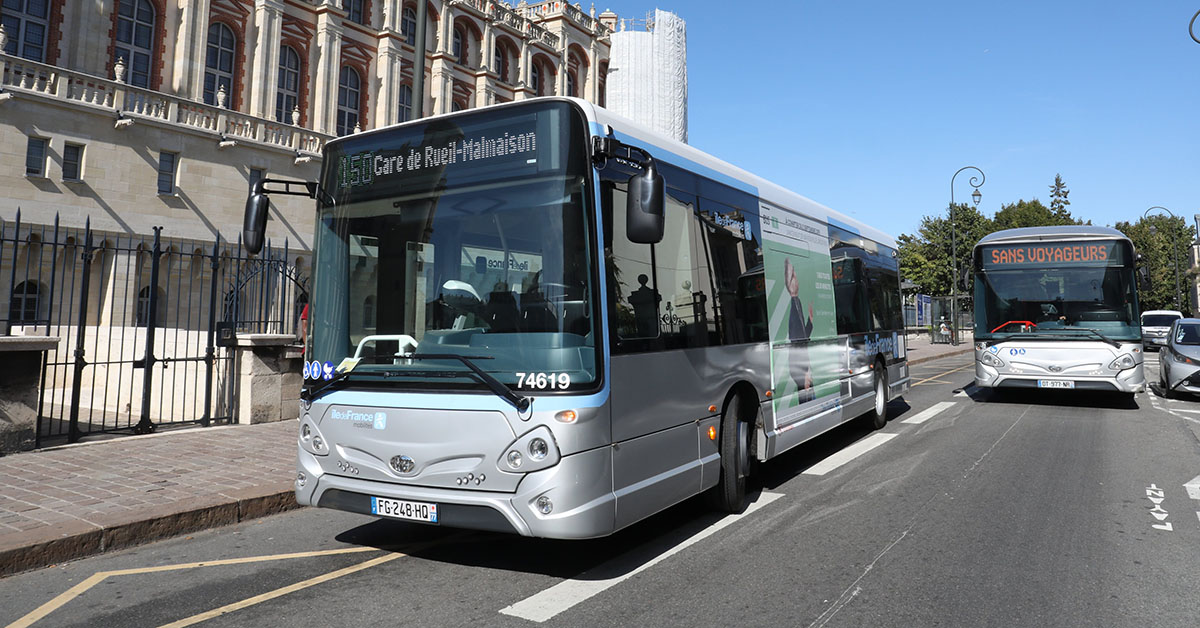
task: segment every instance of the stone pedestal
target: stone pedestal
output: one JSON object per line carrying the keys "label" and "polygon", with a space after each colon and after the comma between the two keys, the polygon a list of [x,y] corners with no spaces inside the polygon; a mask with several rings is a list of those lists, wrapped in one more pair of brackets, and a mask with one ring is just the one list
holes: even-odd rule
{"label": "stone pedestal", "polygon": [[302,385],[302,357],[294,335],[276,334],[238,334],[236,346],[239,384],[239,398],[235,420],[239,424],[249,424],[298,419],[299,396]]}
{"label": "stone pedestal", "polygon": [[57,347],[60,338],[44,336],[1,336],[0,341],[0,455],[33,449],[35,441],[40,379],[45,352]]}

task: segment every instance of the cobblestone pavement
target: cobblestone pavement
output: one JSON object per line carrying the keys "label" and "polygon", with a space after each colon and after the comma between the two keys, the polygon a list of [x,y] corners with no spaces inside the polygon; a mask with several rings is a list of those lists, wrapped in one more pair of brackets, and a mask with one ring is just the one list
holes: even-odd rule
{"label": "cobblestone pavement", "polygon": [[[0,457],[0,576],[102,552],[296,508],[292,492],[296,455],[296,420],[276,423],[186,429],[145,436],[130,436],[16,454]],[[970,339],[958,345],[930,344],[926,336],[908,338],[909,363],[915,364],[972,350]]]}

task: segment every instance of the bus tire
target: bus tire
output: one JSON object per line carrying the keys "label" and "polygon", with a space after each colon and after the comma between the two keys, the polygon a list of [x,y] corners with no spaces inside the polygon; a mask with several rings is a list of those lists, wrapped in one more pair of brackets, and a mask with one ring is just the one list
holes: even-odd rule
{"label": "bus tire", "polygon": [[872,429],[879,429],[885,426],[887,418],[887,373],[886,368],[882,362],[877,362],[874,371],[875,373],[873,385],[874,391],[874,403],[872,409],[866,416],[868,426]]}
{"label": "bus tire", "polygon": [[739,396],[730,400],[721,419],[720,440],[720,477],[717,484],[706,493],[706,500],[712,508],[721,512],[740,514],[745,508],[746,494],[746,481],[750,471],[751,443],[753,423],[743,419],[743,407],[746,402]]}

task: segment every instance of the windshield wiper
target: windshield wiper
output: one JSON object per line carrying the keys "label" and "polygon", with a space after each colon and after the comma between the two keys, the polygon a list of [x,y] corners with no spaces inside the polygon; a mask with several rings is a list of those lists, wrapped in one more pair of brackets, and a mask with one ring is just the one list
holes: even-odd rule
{"label": "windshield wiper", "polygon": [[1119,348],[1120,344],[1115,339],[1110,338],[1094,328],[1084,327],[1068,327],[1070,328],[1065,328],[1061,331],[1078,331],[1087,332],[1097,337],[1102,341],[1115,347]]}
{"label": "windshield wiper", "polygon": [[512,404],[520,412],[525,412],[531,404],[530,398],[519,395],[474,364],[471,360],[488,359],[493,359],[488,356],[467,356],[446,353],[448,354],[414,354],[403,357],[414,359],[452,359],[460,361],[472,371],[493,393]]}
{"label": "windshield wiper", "polygon": [[1008,335],[1004,339],[1020,338],[1035,339],[1065,339],[1078,338],[1080,334],[1063,332],[1087,332],[1097,337],[1104,342],[1118,348],[1120,347],[1120,343],[1106,336],[1095,329],[1074,327],[1076,328],[1057,328],[1043,332],[1036,332],[1016,333]]}
{"label": "windshield wiper", "polygon": [[310,402],[316,399],[319,394],[324,391],[345,380],[351,372],[350,370],[342,370],[334,373],[331,379],[309,386],[304,386],[301,391],[300,396],[301,400]]}

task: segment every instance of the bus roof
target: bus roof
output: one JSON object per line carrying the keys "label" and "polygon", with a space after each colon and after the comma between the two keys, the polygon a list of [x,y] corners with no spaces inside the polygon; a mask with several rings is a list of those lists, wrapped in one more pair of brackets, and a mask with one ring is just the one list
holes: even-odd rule
{"label": "bus roof", "polygon": [[976,246],[1004,242],[1027,241],[1064,240],[1099,238],[1129,239],[1125,234],[1113,228],[1088,225],[1063,225],[1057,226],[1028,227],[1003,230],[992,233],[982,238]]}

